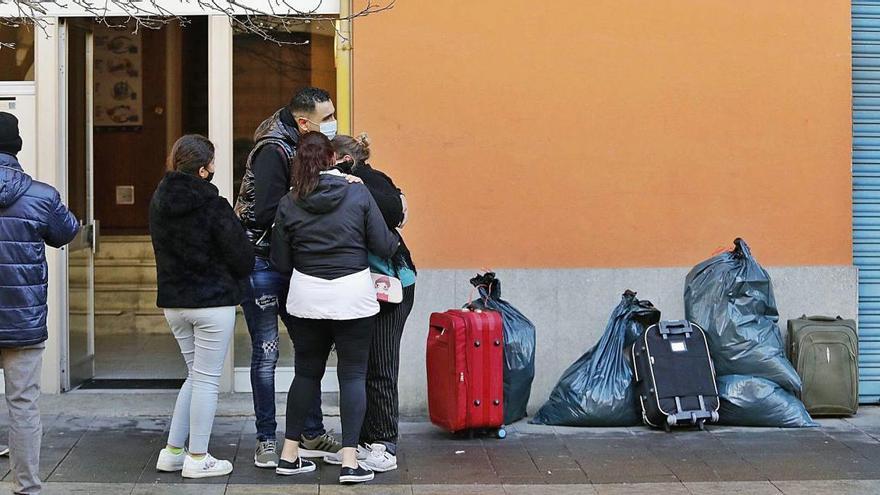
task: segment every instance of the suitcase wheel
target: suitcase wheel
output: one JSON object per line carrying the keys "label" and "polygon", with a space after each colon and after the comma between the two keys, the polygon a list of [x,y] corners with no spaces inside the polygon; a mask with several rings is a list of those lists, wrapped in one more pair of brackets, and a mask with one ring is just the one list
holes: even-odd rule
{"label": "suitcase wheel", "polygon": [[506,430],[504,428],[500,428],[496,431],[496,435],[498,439],[502,439],[506,438],[507,434]]}
{"label": "suitcase wheel", "polygon": [[705,421],[706,420],[702,419],[697,422],[697,426],[700,431],[704,431],[705,429]]}

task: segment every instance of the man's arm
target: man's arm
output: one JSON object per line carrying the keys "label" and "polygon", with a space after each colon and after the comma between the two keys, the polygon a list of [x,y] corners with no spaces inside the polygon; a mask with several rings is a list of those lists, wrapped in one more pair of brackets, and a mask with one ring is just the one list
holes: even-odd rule
{"label": "man's arm", "polygon": [[290,164],[284,151],[277,144],[266,144],[255,156],[252,165],[255,181],[255,198],[254,211],[256,228],[267,229],[272,225],[280,199],[289,191],[290,171]]}
{"label": "man's arm", "polygon": [[[286,220],[283,207],[278,209],[275,219],[275,225],[272,231],[270,254],[270,264],[277,272],[285,274],[292,273],[294,268],[292,247],[289,242],[286,230]],[[288,197],[285,201],[291,201]]]}
{"label": "man's arm", "polygon": [[59,248],[71,242],[79,231],[79,223],[74,214],[70,212],[61,200],[59,192],[55,191],[45,233],[44,234],[44,240],[50,247]]}

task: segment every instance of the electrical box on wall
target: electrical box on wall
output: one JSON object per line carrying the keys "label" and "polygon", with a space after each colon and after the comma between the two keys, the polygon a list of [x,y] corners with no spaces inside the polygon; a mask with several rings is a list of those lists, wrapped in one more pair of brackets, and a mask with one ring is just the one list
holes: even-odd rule
{"label": "electrical box on wall", "polygon": [[36,134],[36,114],[35,87],[34,83],[0,83],[0,111],[11,113],[19,119],[19,130],[23,143],[23,147],[17,158],[25,171],[31,176],[36,177],[36,153],[38,136]]}

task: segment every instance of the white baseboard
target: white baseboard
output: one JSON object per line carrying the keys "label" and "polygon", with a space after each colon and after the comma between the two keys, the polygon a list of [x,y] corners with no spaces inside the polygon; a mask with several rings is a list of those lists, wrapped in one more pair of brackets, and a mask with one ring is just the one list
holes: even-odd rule
{"label": "white baseboard", "polygon": [[[233,375],[233,392],[252,392],[250,377],[250,368],[244,367],[235,367]],[[275,373],[275,387],[277,392],[284,392],[288,390],[293,380],[294,374],[294,368],[290,367],[277,367]],[[339,390],[336,367],[327,367],[326,371],[322,380],[321,387],[322,392],[327,393],[339,392]]]}

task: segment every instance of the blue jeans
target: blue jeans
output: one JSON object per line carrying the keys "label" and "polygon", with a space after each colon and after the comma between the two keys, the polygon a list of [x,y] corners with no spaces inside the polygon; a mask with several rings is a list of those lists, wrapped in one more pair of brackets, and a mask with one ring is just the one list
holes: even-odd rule
{"label": "blue jeans", "polygon": [[[272,440],[276,439],[275,370],[279,355],[279,343],[278,320],[279,316],[290,333],[294,331],[292,317],[286,312],[285,307],[289,286],[289,277],[272,269],[267,260],[257,257],[253,271],[250,277],[250,287],[242,305],[252,343],[251,372],[250,372],[256,420],[257,437],[259,441]],[[321,408],[321,398],[319,393],[306,416],[303,434],[307,437],[311,438],[325,433]]]}

